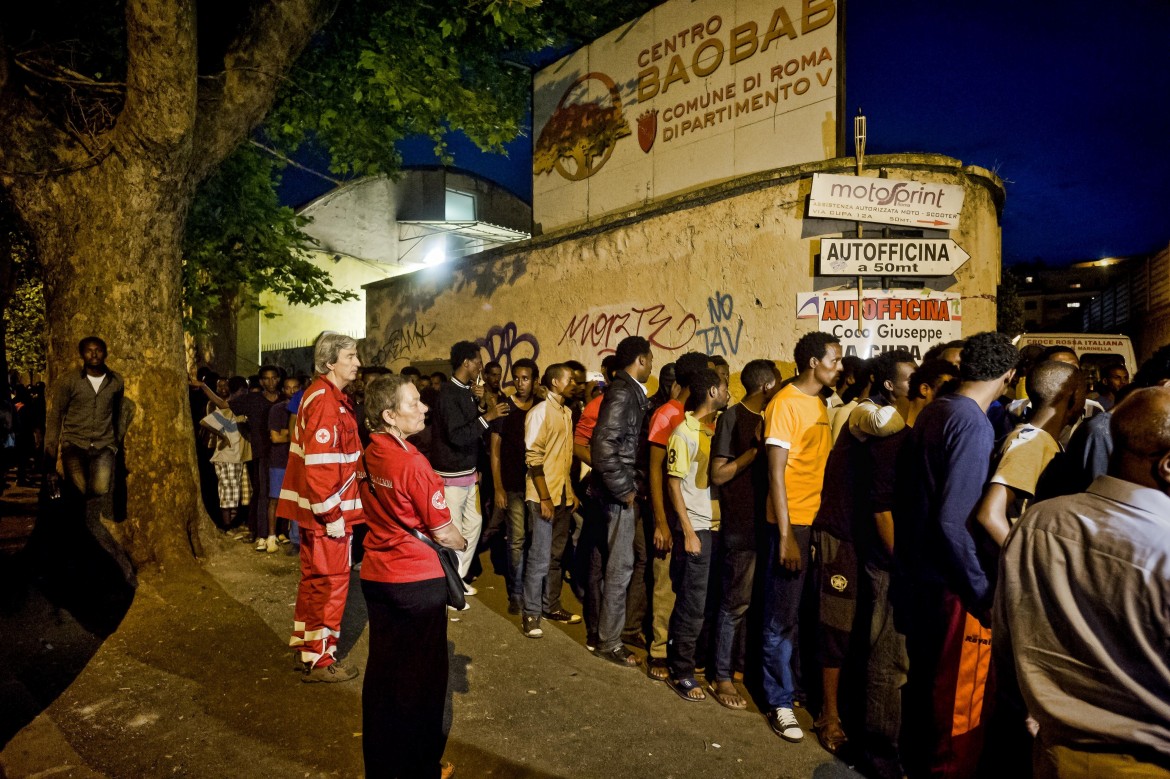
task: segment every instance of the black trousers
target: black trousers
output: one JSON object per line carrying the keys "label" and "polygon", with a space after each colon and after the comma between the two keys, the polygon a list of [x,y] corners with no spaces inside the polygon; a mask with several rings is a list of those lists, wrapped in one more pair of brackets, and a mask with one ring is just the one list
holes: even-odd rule
{"label": "black trousers", "polygon": [[419,582],[392,584],[362,580],[362,590],[367,602],[370,635],[368,664],[365,673],[362,698],[363,720],[363,749],[366,777],[380,779],[434,779],[440,776],[441,762],[447,739],[443,729],[443,718],[448,679],[446,584],[442,577]]}

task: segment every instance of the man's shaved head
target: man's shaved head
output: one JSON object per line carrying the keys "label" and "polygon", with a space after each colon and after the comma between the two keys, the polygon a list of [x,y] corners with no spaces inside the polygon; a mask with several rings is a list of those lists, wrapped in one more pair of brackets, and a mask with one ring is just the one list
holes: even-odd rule
{"label": "man's shaved head", "polygon": [[1154,387],[1134,391],[1112,411],[1110,427],[1114,447],[1108,474],[1145,486],[1154,487],[1170,494],[1170,389]]}
{"label": "man's shaved head", "polygon": [[1027,391],[1035,407],[1053,405],[1064,397],[1074,394],[1083,383],[1081,372],[1075,366],[1063,361],[1049,360],[1034,366],[1027,378]]}

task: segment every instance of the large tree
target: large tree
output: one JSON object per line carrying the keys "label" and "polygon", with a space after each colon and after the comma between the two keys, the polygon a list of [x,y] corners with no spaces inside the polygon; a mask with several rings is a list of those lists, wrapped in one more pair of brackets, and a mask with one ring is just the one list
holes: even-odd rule
{"label": "large tree", "polygon": [[110,343],[111,363],[123,373],[135,416],[125,444],[130,506],[120,537],[136,565],[189,563],[202,519],[187,398],[182,328],[182,240],[195,189],[273,112],[266,136],[286,152],[312,137],[329,151],[335,170],[362,174],[395,170],[400,163],[393,143],[408,133],[428,132],[440,146],[444,130],[461,129],[486,148],[497,148],[520,130],[529,87],[523,53],[592,34],[650,4],[605,0],[547,9],[534,0],[353,0],[346,2],[331,24],[337,0],[42,0],[36,3],[8,3],[0,11],[0,181],[23,221],[44,267],[50,376],[73,364],[77,339],[97,333]]}

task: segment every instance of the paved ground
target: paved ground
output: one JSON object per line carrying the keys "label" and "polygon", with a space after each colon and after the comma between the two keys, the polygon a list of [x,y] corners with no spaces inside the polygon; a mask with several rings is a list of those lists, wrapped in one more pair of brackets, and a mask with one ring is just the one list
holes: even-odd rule
{"label": "paved ground", "polygon": [[[255,553],[240,543],[223,542],[221,552],[190,576],[145,577],[122,625],[97,651],[73,684],[0,752],[0,774],[22,776],[360,776],[360,682],[333,686],[299,684],[285,649],[297,576],[295,558]],[[858,776],[822,751],[811,734],[798,746],[776,739],[759,713],[727,711],[713,701],[685,703],[663,684],[596,659],[584,649],[582,626],[548,627],[542,640],[523,638],[515,618],[507,615],[502,580],[488,572],[477,583],[481,590],[470,611],[450,616],[449,636],[452,655],[449,706],[452,722],[447,758],[456,763],[459,777],[835,777]],[[364,605],[355,580],[343,631],[343,650],[361,667],[367,654]]]}

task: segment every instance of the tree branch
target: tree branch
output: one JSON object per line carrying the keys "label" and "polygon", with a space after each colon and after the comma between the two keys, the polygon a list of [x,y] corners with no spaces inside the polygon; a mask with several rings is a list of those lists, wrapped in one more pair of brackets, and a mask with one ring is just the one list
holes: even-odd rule
{"label": "tree branch", "polygon": [[327,175],[302,164],[271,148],[254,140],[249,140],[250,144],[279,159],[287,164],[337,185],[341,186],[348,182]]}
{"label": "tree branch", "polygon": [[225,58],[223,73],[219,78],[205,81],[200,85],[198,121],[196,127],[195,171],[197,180],[203,178],[220,162],[260,123],[271,106],[283,79],[314,33],[326,23],[336,8],[338,0],[283,0],[258,4],[244,28],[228,48]]}
{"label": "tree branch", "polygon": [[125,104],[115,129],[119,145],[134,144],[149,152],[172,152],[191,137],[195,122],[197,83],[197,44],[195,0],[126,0],[127,67]]}
{"label": "tree branch", "polygon": [[40,109],[21,86],[14,72],[12,55],[0,29],[0,183],[9,188],[40,185],[34,181],[46,176],[74,171],[97,164],[109,149],[108,144],[96,153],[79,147],[71,136]]}

